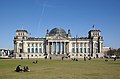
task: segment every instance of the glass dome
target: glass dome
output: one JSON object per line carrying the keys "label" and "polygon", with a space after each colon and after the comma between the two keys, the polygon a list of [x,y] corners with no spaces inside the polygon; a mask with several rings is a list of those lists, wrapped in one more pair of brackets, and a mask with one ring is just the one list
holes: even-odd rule
{"label": "glass dome", "polygon": [[54,34],[66,35],[66,33],[64,29],[60,28],[53,28],[49,33],[49,35],[56,35]]}

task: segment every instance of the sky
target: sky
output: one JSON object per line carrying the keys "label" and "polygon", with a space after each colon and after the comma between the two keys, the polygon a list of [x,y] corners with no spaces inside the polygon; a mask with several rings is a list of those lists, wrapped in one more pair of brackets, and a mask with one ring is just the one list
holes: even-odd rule
{"label": "sky", "polygon": [[[63,29],[67,32],[69,28],[71,31],[72,37],[76,37],[76,35],[79,37],[87,37],[88,35],[88,31],[92,29],[92,25],[95,25],[95,28],[93,29],[97,29],[101,30],[101,35],[103,36],[104,42],[104,46],[108,46],[114,48],[120,48],[120,4],[120,0],[0,0],[0,48],[13,49],[14,49],[14,45],[13,43],[14,37],[16,34],[16,30],[20,30],[24,29],[28,31],[29,32],[29,36],[34,37],[45,37],[47,28],[49,31],[56,27],[64,28]],[[30,34],[31,32],[31,36]]]}

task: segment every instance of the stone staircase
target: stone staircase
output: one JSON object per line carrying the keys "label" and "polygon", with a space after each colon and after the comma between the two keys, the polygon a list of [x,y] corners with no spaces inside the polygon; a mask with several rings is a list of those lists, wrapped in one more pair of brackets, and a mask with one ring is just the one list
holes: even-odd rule
{"label": "stone staircase", "polygon": [[49,59],[51,56],[51,59],[62,59],[62,57],[67,58],[69,57],[65,54],[56,54],[58,55],[52,54],[54,55],[49,55]]}

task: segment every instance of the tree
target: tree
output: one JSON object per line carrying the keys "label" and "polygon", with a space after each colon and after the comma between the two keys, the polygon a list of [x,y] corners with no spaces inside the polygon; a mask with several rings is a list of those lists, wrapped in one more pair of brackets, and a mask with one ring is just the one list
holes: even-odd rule
{"label": "tree", "polygon": [[117,53],[116,49],[113,49],[109,48],[111,49],[107,51],[107,55],[110,56],[116,55],[116,51]]}
{"label": "tree", "polygon": [[120,56],[120,48],[117,49],[117,54],[115,55]]}

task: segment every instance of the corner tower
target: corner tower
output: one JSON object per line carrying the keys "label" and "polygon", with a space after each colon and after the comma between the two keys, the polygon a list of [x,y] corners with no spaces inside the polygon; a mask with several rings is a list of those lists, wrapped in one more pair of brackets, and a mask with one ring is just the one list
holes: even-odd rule
{"label": "corner tower", "polygon": [[[101,31],[99,30],[90,30],[88,33],[88,38],[90,39],[91,47],[91,56],[98,58],[98,56],[103,56],[102,55],[103,43],[103,37],[101,35]],[[99,55],[99,54],[100,54],[101,55]]]}
{"label": "corner tower", "polygon": [[24,57],[25,51],[24,52],[25,48],[24,46],[26,45],[24,45],[26,40],[28,39],[28,32],[25,30],[16,30],[16,36],[14,38],[14,53],[15,57],[22,57],[20,58]]}

